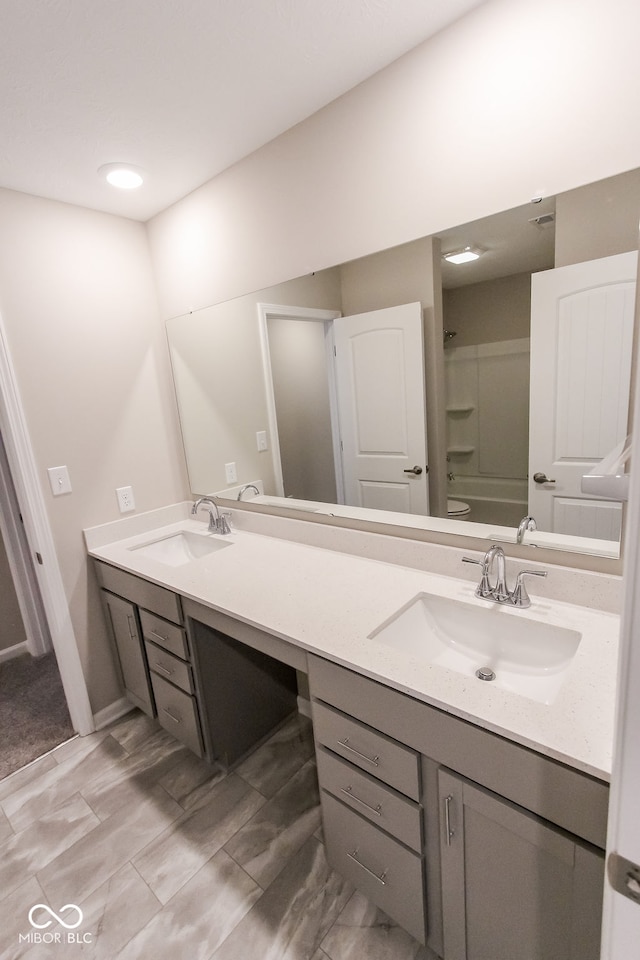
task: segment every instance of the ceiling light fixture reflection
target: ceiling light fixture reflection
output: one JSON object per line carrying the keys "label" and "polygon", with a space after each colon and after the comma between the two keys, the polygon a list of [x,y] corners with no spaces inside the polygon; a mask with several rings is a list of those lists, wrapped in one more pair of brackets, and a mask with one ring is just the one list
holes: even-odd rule
{"label": "ceiling light fixture reflection", "polygon": [[119,163],[110,163],[104,165],[99,168],[98,173],[106,178],[109,184],[120,189],[136,189],[142,185],[144,177],[144,171],[140,168],[131,164]]}
{"label": "ceiling light fixture reflection", "polygon": [[481,251],[477,250],[479,249],[468,246],[463,249],[444,254],[443,255],[443,259],[455,264],[460,264],[470,262],[477,259],[481,256]]}

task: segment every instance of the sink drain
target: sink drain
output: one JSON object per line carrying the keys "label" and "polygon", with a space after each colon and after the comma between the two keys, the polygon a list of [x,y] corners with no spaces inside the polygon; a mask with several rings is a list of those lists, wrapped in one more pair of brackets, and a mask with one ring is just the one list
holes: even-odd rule
{"label": "sink drain", "polygon": [[475,671],[476,677],[484,681],[491,681],[495,679],[496,675],[494,671],[489,667],[482,667]]}

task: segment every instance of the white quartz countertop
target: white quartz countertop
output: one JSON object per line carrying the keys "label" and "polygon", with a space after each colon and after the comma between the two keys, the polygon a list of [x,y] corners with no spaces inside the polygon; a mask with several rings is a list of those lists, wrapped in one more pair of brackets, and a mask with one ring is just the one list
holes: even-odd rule
{"label": "white quartz countertop", "polygon": [[[161,528],[105,543],[107,526],[85,532],[90,555],[277,636],[309,652],[328,659],[603,780],[610,779],[616,690],[619,616],[559,601],[533,597],[529,610],[500,609],[500,616],[532,619],[578,631],[583,636],[554,703],[548,705],[398,652],[369,635],[420,593],[429,593],[480,605],[488,603],[474,597],[474,583],[241,530],[226,537],[207,535],[230,543],[227,548],[180,566],[170,566],[132,549],[151,540],[187,530],[206,536],[206,526],[198,520],[182,519]],[[121,522],[112,525],[119,538],[126,529]]]}

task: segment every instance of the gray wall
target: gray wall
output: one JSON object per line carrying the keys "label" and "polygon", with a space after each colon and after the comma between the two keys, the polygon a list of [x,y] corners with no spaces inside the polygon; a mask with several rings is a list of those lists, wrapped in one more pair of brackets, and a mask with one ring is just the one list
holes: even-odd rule
{"label": "gray wall", "polygon": [[531,274],[526,273],[442,291],[445,328],[457,333],[451,345],[457,347],[530,337]]}
{"label": "gray wall", "polygon": [[[145,229],[142,224],[64,204],[0,189],[0,308],[16,373],[57,556],[93,710],[98,711],[122,696],[92,572],[87,561],[81,529],[119,518],[115,487],[132,484],[138,512],[185,499],[188,491],[163,326],[159,321]],[[54,498],[48,482],[47,467],[67,464],[73,492]]]}
{"label": "gray wall", "polygon": [[556,267],[600,258],[638,249],[638,212],[640,208],[640,170],[633,170],[610,179],[605,183],[596,183],[567,192],[556,200]]}
{"label": "gray wall", "polygon": [[0,651],[25,641],[26,636],[10,569],[4,542],[0,533]]}
{"label": "gray wall", "polygon": [[330,401],[324,326],[323,322],[316,322],[274,317],[268,321],[269,345],[285,497],[335,503],[337,498],[330,412]]}

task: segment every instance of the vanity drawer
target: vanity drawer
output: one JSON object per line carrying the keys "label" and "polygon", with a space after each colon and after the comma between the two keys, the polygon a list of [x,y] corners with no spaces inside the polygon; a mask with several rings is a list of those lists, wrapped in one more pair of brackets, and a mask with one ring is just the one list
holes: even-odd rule
{"label": "vanity drawer", "polygon": [[606,844],[609,787],[606,783],[503,737],[329,661],[309,654],[308,660],[311,697],[329,701],[357,716],[363,723],[370,724],[401,740],[428,758],[455,770],[460,774],[591,843],[604,849]]}
{"label": "vanity drawer", "polygon": [[203,757],[199,718],[195,699],[177,688],[156,674],[150,673],[157,709],[158,720],[165,729],[183,743],[197,755]]}
{"label": "vanity drawer", "polygon": [[140,610],[140,620],[144,638],[162,647],[183,660],[189,660],[189,650],[184,629],[157,616],[145,610]]}
{"label": "vanity drawer", "polygon": [[353,765],[336,756],[320,745],[316,752],[318,775],[320,787],[326,790],[378,827],[391,834],[418,853],[422,850],[421,805],[403,796]]}
{"label": "vanity drawer", "polygon": [[142,607],[152,610],[163,617],[176,623],[182,623],[182,611],[180,597],[176,594],[164,588],[101,561],[95,561],[96,570],[99,582],[102,587]]}
{"label": "vanity drawer", "polygon": [[195,693],[190,665],[167,652],[161,648],[145,639],[145,649],[150,670],[158,674],[191,695]]}
{"label": "vanity drawer", "polygon": [[321,796],[323,815],[323,827],[328,860],[331,866],[349,880],[373,902],[422,944],[426,939],[422,858],[379,830],[323,790]]}
{"label": "vanity drawer", "polygon": [[312,705],[312,712],[314,732],[317,741],[364,770],[415,800],[419,800],[419,755],[411,749],[323,703],[315,701]]}

